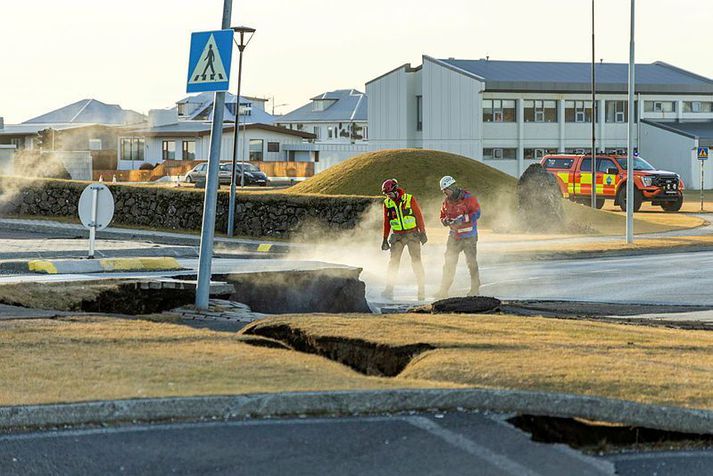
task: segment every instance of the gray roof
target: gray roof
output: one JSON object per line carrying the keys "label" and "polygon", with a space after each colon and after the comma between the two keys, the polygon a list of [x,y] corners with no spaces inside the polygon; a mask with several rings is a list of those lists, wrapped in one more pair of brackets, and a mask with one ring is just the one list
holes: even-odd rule
{"label": "gray roof", "polygon": [[336,122],[367,121],[367,98],[365,94],[353,89],[346,89],[327,92],[312,98],[311,101],[322,100],[333,100],[335,102],[323,111],[313,111],[313,103],[311,102],[299,108],[280,117],[279,123],[290,122]]}
{"label": "gray roof", "polygon": [[43,130],[51,128],[58,131],[63,130],[74,129],[96,125],[94,124],[28,124],[22,123],[24,124],[5,124],[3,128],[0,128],[0,136],[11,136],[16,135],[20,136],[25,135],[34,135]]}
{"label": "gray roof", "polygon": [[[177,102],[177,104],[188,103],[201,105],[186,119],[193,120],[212,120],[212,113],[214,93],[210,92],[205,92],[193,96],[189,96]],[[251,109],[250,115],[241,115],[241,122],[248,121],[252,123],[273,124],[275,123],[273,116],[262,109],[255,107]],[[224,121],[229,122],[235,122],[235,114],[230,110],[235,111],[236,96],[228,92],[225,97],[226,107],[224,113]],[[242,96],[240,102],[242,104],[258,102],[265,102],[262,99]]]}
{"label": "gray roof", "polygon": [[[591,63],[515,61],[473,60],[451,59],[436,59],[424,56],[424,60],[430,60],[485,81],[487,91],[587,92],[591,91]],[[701,76],[663,62],[657,62],[650,64],[637,64],[636,69],[636,92],[652,93],[713,94],[713,80]],[[595,69],[598,92],[610,92],[623,93],[627,92],[628,74],[628,64],[620,63],[597,63]]]}
{"label": "gray roof", "polygon": [[[125,128],[125,135],[142,135],[156,137],[164,136],[167,137],[179,137],[183,136],[190,137],[210,134],[211,130],[211,123],[202,121],[180,121],[177,123],[151,127],[147,124],[141,125],[134,128]],[[292,130],[282,127],[278,127],[270,124],[258,123],[254,122],[246,123],[240,122],[240,130],[247,129],[259,129],[309,139],[316,138],[313,134],[305,132]],[[234,124],[224,123],[223,131],[234,131]]]}
{"label": "gray roof", "polygon": [[656,121],[643,119],[641,122],[654,126],[692,138],[710,143],[713,139],[713,121]]}
{"label": "gray roof", "polygon": [[96,124],[115,125],[134,124],[146,120],[145,116],[137,112],[123,109],[117,105],[111,105],[103,103],[94,99],[85,99],[23,122],[23,124]]}

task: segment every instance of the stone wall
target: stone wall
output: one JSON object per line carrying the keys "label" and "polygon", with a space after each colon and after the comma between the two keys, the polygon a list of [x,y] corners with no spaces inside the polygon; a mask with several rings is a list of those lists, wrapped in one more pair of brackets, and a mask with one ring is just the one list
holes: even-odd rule
{"label": "stone wall", "polygon": [[[378,199],[363,197],[332,197],[278,193],[246,193],[237,195],[235,234],[239,236],[288,238],[296,233],[315,229],[346,230],[354,228],[373,204],[380,203]],[[111,189],[115,202],[113,225],[138,226],[172,230],[201,230],[204,191],[191,189],[105,183]],[[0,216],[15,215],[53,217],[77,217],[77,204],[82,191],[89,184],[85,182],[45,179],[21,179],[0,177]],[[222,190],[218,195],[216,226],[217,231],[226,231],[229,195]]]}

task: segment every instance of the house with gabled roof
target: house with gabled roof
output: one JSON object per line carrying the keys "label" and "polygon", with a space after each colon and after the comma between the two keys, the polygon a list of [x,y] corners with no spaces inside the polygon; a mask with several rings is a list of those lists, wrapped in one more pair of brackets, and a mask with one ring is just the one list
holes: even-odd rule
{"label": "house with gabled roof", "polygon": [[[522,61],[498,61],[490,59],[439,59],[424,55],[421,66],[404,64],[368,82],[365,89],[368,97],[370,150],[410,147],[440,150],[459,154],[481,161],[517,177],[530,165],[549,153],[590,153],[593,118],[595,122],[596,147],[598,152],[627,154],[628,112],[628,64],[596,63],[596,104],[591,103],[591,63]],[[687,185],[695,188],[695,159],[691,167],[692,147],[695,141],[702,144],[713,134],[713,80],[663,62],[636,65],[635,145],[654,166],[679,172]],[[712,177],[709,183],[713,183],[713,164],[706,164]],[[660,147],[673,141],[680,145]],[[700,123],[691,132],[691,123]]]}
{"label": "house with gabled roof", "polygon": [[313,133],[317,138],[317,142],[343,142],[350,143],[360,141],[366,141],[368,137],[367,99],[365,94],[354,89],[343,89],[326,92],[311,98],[310,102],[278,118],[278,124],[291,129]]}
{"label": "house with gabled roof", "polygon": [[95,99],[84,99],[27,120],[19,124],[5,124],[0,119],[0,144],[15,145],[16,149],[34,149],[39,131],[50,129],[63,132],[64,139],[62,148],[73,150],[116,150],[116,127],[141,123],[146,120],[146,116],[131,110],[126,110],[117,105],[104,103]]}

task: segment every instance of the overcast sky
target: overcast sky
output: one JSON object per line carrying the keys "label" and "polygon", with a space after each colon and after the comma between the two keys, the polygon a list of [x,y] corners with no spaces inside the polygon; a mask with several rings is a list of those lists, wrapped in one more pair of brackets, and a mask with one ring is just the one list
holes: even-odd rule
{"label": "overcast sky", "polygon": [[[243,93],[255,96],[275,96],[278,114],[289,112],[323,91],[346,88],[364,89],[364,83],[404,63],[420,64],[422,54],[470,59],[533,60],[590,61],[590,0],[374,0],[346,1],[298,0],[234,0],[232,25],[250,25],[258,30],[244,57]],[[87,97],[146,113],[149,109],[168,107],[185,95],[189,38],[192,31],[220,29],[223,0],[33,0],[1,0],[0,113],[8,123],[16,123]],[[706,0],[637,0],[637,62],[665,61],[713,78],[713,3]],[[629,0],[597,0],[597,57],[612,62],[628,62]]]}

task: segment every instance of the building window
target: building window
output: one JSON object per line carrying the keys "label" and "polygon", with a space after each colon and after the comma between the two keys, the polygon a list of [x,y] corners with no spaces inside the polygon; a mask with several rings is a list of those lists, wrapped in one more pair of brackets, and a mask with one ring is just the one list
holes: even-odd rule
{"label": "building window", "polygon": [[25,142],[24,138],[12,138],[11,137],[10,142],[11,145],[15,145],[17,151],[25,148]]}
{"label": "building window", "polygon": [[321,127],[319,126],[313,126],[313,133],[316,137],[317,140],[321,138]]}
{"label": "building window", "polygon": [[144,138],[120,138],[120,160],[143,161],[144,159]]}
{"label": "building window", "polygon": [[416,95],[416,130],[418,131],[422,131],[423,121],[422,99],[422,95],[418,95],[417,97]]}
{"label": "building window", "polygon": [[676,105],[674,101],[644,101],[644,112],[666,113],[675,112],[676,110]]}
{"label": "building window", "polygon": [[693,101],[684,101],[683,104],[683,113],[709,113],[713,112],[713,102]]}
{"label": "building window", "polygon": [[100,139],[89,139],[88,144],[89,151],[90,150],[102,150],[102,140]]}
{"label": "building window", "polygon": [[327,129],[328,134],[328,138],[331,139],[336,138],[336,128],[331,126],[328,126]]}
{"label": "building window", "polygon": [[184,140],[182,144],[182,160],[196,160],[195,155],[196,157],[196,141],[192,140],[188,141],[189,140]]}
{"label": "building window", "polygon": [[483,159],[488,160],[502,160],[500,159],[508,160],[517,158],[517,148],[483,148]]}
{"label": "building window", "polygon": [[606,117],[606,123],[624,123],[628,121],[628,109],[627,105],[628,101],[606,101],[605,105]]}
{"label": "building window", "polygon": [[565,122],[572,123],[592,123],[592,101],[573,101],[569,100],[565,102]]}
{"label": "building window", "polygon": [[368,127],[367,125],[363,125],[365,126],[362,126],[363,133],[362,131],[363,140],[368,140]]}
{"label": "building window", "polygon": [[484,99],[483,102],[483,122],[503,122],[512,123],[517,121],[516,112],[516,100]]}
{"label": "building window", "polygon": [[163,140],[162,143],[162,160],[175,160],[175,141],[167,141]]}
{"label": "building window", "polygon": [[278,142],[268,142],[267,145],[267,151],[270,152],[280,152],[280,143]]}
{"label": "building window", "polygon": [[263,161],[263,139],[250,139],[249,144],[249,161]]}
{"label": "building window", "polygon": [[551,154],[555,154],[559,151],[555,148],[551,148],[544,147],[540,148],[528,148],[524,149],[524,160],[535,160],[539,161],[546,155]]}
{"label": "building window", "polygon": [[557,123],[557,101],[553,100],[524,100],[524,122],[550,123]]}

